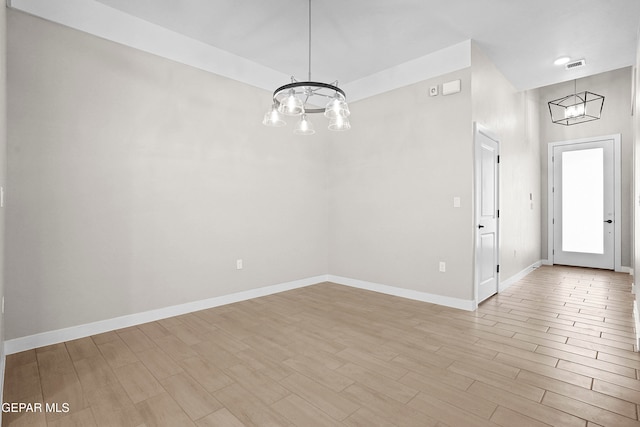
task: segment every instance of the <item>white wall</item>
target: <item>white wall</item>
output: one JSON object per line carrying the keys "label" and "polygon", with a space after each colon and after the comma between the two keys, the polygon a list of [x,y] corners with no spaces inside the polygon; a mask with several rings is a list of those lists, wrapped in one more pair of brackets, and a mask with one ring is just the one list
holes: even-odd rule
{"label": "white wall", "polygon": [[[472,277],[472,140],[470,68],[461,70],[398,89],[354,103],[352,107],[352,126],[348,140],[331,141],[329,168],[329,272],[333,275],[465,300],[473,300]],[[455,79],[462,79],[462,92],[456,95],[428,97],[429,87]],[[453,208],[453,196],[461,197],[462,208]],[[447,273],[438,272],[438,261],[446,262]]]}
{"label": "white wall", "polygon": [[[265,109],[271,104],[268,92],[10,10],[8,14],[9,148],[8,182],[11,199],[7,212],[7,340],[86,323],[324,274],[327,270],[327,148],[322,136],[302,141],[291,133],[292,127],[277,129],[264,128],[260,123]],[[244,259],[244,270],[235,270],[237,258]]]}
{"label": "white wall", "polygon": [[500,249],[501,281],[506,281],[515,276],[540,260],[540,183],[538,117],[538,96],[537,91],[518,92],[474,43],[472,47],[472,82],[473,120],[491,130],[500,140]]}
{"label": "white wall", "polygon": [[574,82],[572,81],[546,87],[540,89],[540,144],[542,215],[541,222],[542,258],[548,259],[547,240],[548,227],[547,220],[547,180],[548,168],[547,149],[548,143],[621,133],[621,150],[622,210],[621,215],[622,245],[621,262],[623,266],[631,266],[632,238],[632,196],[633,140],[631,112],[631,67],[616,70],[576,80],[577,92],[586,90],[605,96],[601,119],[576,125],[566,126],[551,123],[547,102],[574,92]]}
{"label": "white wall", "polygon": [[634,92],[633,103],[634,108],[632,120],[632,124],[634,140],[633,149],[633,190],[631,204],[634,219],[632,225],[633,234],[632,255],[632,266],[634,270],[634,286],[636,297],[634,311],[636,335],[637,339],[636,346],[636,351],[640,351],[640,315],[640,301],[638,298],[638,276],[640,273],[640,74],[638,71],[640,68],[640,28],[639,30],[637,41],[636,61],[632,76]]}
{"label": "white wall", "polygon": [[[474,220],[473,193],[473,120],[491,129],[501,139],[501,278],[506,281],[540,260],[540,188],[537,92],[517,92],[478,48],[472,43],[471,67],[388,92],[353,104],[353,125],[349,140],[332,143],[329,163],[330,215],[329,274],[469,301],[474,298],[473,277]],[[428,97],[429,87],[460,78],[463,90],[456,95]],[[438,272],[438,261],[446,262],[447,272]],[[461,208],[453,208],[453,197],[461,197]],[[530,193],[533,197],[533,208],[529,197]]]}
{"label": "white wall", "polygon": [[[6,41],[7,25],[6,8],[3,4],[0,8],[0,186],[6,189],[6,161],[7,139],[7,125],[6,121],[7,117],[6,100]],[[5,293],[5,220],[5,209],[0,207],[0,302]],[[4,376],[4,362],[5,358],[4,343],[5,329],[4,314],[0,312],[0,384],[4,384],[3,380]],[[0,401],[2,398],[2,391],[0,391]]]}

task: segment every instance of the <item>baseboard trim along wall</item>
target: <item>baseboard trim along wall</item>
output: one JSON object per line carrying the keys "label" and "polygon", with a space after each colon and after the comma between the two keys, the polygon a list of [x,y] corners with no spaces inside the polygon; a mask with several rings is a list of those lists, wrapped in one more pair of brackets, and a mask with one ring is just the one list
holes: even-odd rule
{"label": "baseboard trim along wall", "polygon": [[[312,277],[217,297],[114,318],[18,338],[5,341],[5,351],[6,355],[111,331],[215,307],[278,293],[325,282],[331,282],[342,285],[381,293],[473,312],[476,308],[475,301],[433,294],[350,278],[332,275],[321,275]],[[545,263],[543,259],[531,265],[515,275],[500,283],[498,292],[502,292]],[[636,310],[636,324],[640,326],[638,315]]]}
{"label": "baseboard trim along wall", "polygon": [[77,339],[180,315],[273,294],[329,281],[338,284],[435,304],[471,311],[475,309],[474,301],[437,295],[380,284],[337,276],[329,275],[323,275],[264,287],[232,294],[163,308],[114,318],[18,338],[5,341],[5,354],[12,354],[40,347]]}
{"label": "baseboard trim along wall", "polygon": [[507,289],[511,286],[516,283],[534,270],[538,268],[545,263],[543,260],[540,260],[527,267],[504,281],[500,282],[498,288],[498,292],[502,292]]}
{"label": "baseboard trim along wall", "polygon": [[[0,380],[3,387],[0,388],[0,402],[4,403],[4,393],[3,395],[4,389],[5,370],[6,364],[6,354],[4,348],[3,348],[2,352],[2,356],[0,359]],[[3,411],[0,411],[0,426],[2,425],[3,413]],[[2,345],[1,342],[0,345]]]}
{"label": "baseboard trim along wall", "polygon": [[[625,273],[629,274],[633,276],[634,272],[633,268],[626,266],[618,266],[620,267],[616,267],[614,271],[619,272]],[[553,262],[547,259],[543,259],[545,260],[541,260],[542,265],[550,265],[548,266],[554,265]]]}
{"label": "baseboard trim along wall", "polygon": [[626,273],[633,276],[634,274],[633,268],[625,266],[621,266],[620,268],[615,271],[619,272]]}
{"label": "baseboard trim along wall", "polygon": [[[636,296],[636,300],[634,301],[633,308],[633,312],[635,324],[636,342],[634,351],[635,350],[636,352],[640,352],[640,317],[638,309],[638,303],[637,294]],[[634,288],[634,292],[635,294],[635,290]]]}
{"label": "baseboard trim along wall", "polygon": [[150,322],[197,311],[247,300],[316,284],[327,281],[327,275],[322,275],[236,293],[187,303],[95,322],[18,338],[5,341],[5,354],[12,354],[40,347],[59,343]]}
{"label": "baseboard trim along wall", "polygon": [[405,298],[469,311],[475,310],[475,302],[472,300],[467,300],[456,298],[438,295],[412,290],[381,284],[355,279],[338,276],[329,275],[327,281],[352,287],[386,294]]}

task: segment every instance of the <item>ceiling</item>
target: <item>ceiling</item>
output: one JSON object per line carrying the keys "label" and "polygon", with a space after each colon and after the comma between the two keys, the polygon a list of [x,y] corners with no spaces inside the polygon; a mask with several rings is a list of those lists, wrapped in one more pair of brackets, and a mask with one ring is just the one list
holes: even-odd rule
{"label": "ceiling", "polygon": [[[640,23],[640,0],[321,0],[312,0],[311,71],[313,80],[334,81],[347,84],[468,40],[473,40],[517,89],[530,89],[629,66],[635,63],[637,34]],[[56,2],[57,16],[72,13],[88,4],[96,4],[155,25],[214,47],[299,80],[306,80],[308,71],[308,0],[66,0]],[[116,32],[119,24],[105,21],[111,15],[102,13],[102,21],[86,15],[81,26],[84,31],[92,32],[92,26],[110,26],[109,31]],[[586,60],[586,67],[569,71],[552,63],[560,56]],[[11,0],[11,6],[39,14],[27,8],[28,3],[44,3],[49,0]],[[131,27],[123,27],[123,31],[131,31]]]}

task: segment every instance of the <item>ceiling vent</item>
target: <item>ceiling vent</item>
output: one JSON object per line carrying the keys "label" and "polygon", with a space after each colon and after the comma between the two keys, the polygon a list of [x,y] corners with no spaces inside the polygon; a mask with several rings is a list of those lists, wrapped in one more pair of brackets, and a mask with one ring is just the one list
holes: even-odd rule
{"label": "ceiling vent", "polygon": [[573,61],[566,64],[565,65],[565,69],[568,70],[569,70],[582,67],[586,65],[586,61],[584,59],[580,59],[580,60]]}

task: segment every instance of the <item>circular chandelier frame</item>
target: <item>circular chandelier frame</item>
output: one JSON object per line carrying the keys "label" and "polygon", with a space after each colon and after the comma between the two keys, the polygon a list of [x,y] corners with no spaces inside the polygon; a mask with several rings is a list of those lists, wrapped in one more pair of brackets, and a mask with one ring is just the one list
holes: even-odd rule
{"label": "circular chandelier frame", "polygon": [[305,104],[304,113],[325,113],[325,107],[313,108],[308,108],[308,103],[310,99],[313,105],[312,97],[335,98],[337,96],[339,100],[346,101],[346,95],[343,90],[336,86],[337,81],[331,84],[328,83],[309,81],[300,82],[294,81],[292,83],[286,84],[276,89],[273,94],[273,100],[278,108],[285,97],[289,95],[292,89],[296,95],[305,95],[304,106]]}

